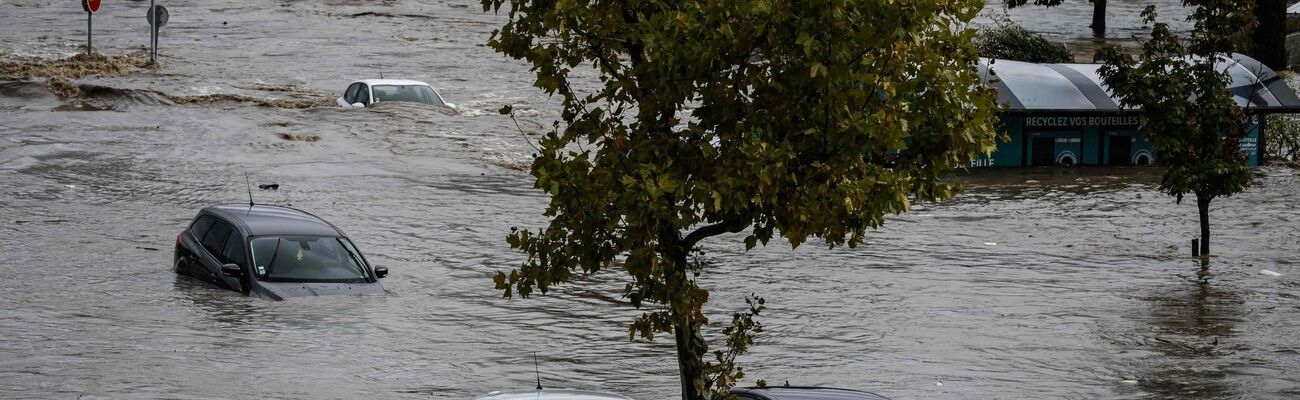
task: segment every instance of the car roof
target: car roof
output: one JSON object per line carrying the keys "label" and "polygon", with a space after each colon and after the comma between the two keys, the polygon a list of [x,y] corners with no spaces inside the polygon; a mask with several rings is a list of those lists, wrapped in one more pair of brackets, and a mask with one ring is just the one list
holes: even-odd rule
{"label": "car roof", "polygon": [[849,389],[818,387],[778,386],[771,387],[756,387],[736,388],[732,389],[732,393],[752,393],[779,400],[787,398],[837,400],[889,400],[888,398],[873,393]]}
{"label": "car roof", "polygon": [[263,205],[226,204],[204,207],[203,212],[221,217],[238,225],[241,232],[248,236],[285,235],[330,236],[345,236],[338,228],[316,216],[304,211],[287,207]]}
{"label": "car roof", "polygon": [[631,400],[630,398],[612,393],[592,391],[568,389],[548,389],[538,390],[534,389],[532,390],[494,391],[478,398],[477,400]]}
{"label": "car roof", "polygon": [[398,79],[361,79],[352,83],[364,83],[371,86],[376,85],[384,85],[407,86],[413,85],[432,86],[427,83],[421,81]]}

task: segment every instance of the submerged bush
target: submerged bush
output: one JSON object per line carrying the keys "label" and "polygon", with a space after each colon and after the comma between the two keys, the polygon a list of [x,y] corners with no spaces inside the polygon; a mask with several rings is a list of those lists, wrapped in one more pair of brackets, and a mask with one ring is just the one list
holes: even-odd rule
{"label": "submerged bush", "polygon": [[1073,62],[1073,55],[1064,44],[1050,41],[1040,34],[1033,33],[1006,18],[996,20],[994,25],[981,29],[975,41],[975,45],[982,57],[1037,63],[1068,63]]}
{"label": "submerged bush", "polygon": [[1266,133],[1264,150],[1269,161],[1281,164],[1300,165],[1300,116],[1280,114],[1266,115]]}

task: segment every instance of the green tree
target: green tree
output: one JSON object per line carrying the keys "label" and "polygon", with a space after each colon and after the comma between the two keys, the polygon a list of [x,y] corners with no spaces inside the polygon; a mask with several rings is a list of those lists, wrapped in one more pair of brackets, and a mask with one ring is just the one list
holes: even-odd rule
{"label": "green tree", "polygon": [[[1150,137],[1159,163],[1168,169],[1162,175],[1160,190],[1180,201],[1190,192],[1196,196],[1201,230],[1200,253],[1209,255],[1209,204],[1215,198],[1245,191],[1251,181],[1252,173],[1240,145],[1247,132],[1247,118],[1228,89],[1231,79],[1221,65],[1245,38],[1252,20],[1252,0],[1184,0],[1183,5],[1197,7],[1189,18],[1194,27],[1186,43],[1173,34],[1165,23],[1154,23],[1150,40],[1144,42],[1137,60],[1113,46],[1098,51],[1098,57],[1104,64],[1099,70],[1101,77],[1125,106],[1140,108],[1142,119],[1141,131]],[[1149,24],[1158,18],[1154,7],[1148,7],[1142,14]]]}
{"label": "green tree", "polygon": [[1050,41],[1040,34],[1031,32],[1007,18],[998,18],[993,25],[982,28],[977,36],[975,44],[982,57],[1037,63],[1073,63],[1073,56],[1069,49],[1063,44]]}
{"label": "green tree", "polygon": [[540,139],[531,170],[536,187],[549,194],[548,225],[536,230],[513,228],[507,242],[527,256],[516,270],[495,274],[496,287],[507,297],[547,290],[575,276],[613,269],[627,274],[625,296],[631,305],[646,311],[630,324],[629,337],[651,340],[658,334],[671,332],[675,337],[684,398],[721,397],[744,373],[729,364],[746,345],[757,309],[735,315],[726,340],[728,351],[713,351],[715,361],[704,362],[709,348],[701,330],[709,321],[701,310],[710,294],[695,281],[707,268],[693,255],[705,238],[741,232],[746,250],[779,236],[795,247],[814,237],[830,247],[862,245],[867,229],[881,226],[885,215],[906,212],[914,202],[950,198],[956,187],[942,176],[994,148],[994,92],[981,84],[969,22],[983,6],[981,0],[923,0],[894,3],[834,0],[643,1],[483,0],[484,11],[508,12],[507,21],[490,37],[489,46],[509,57],[526,60],[536,75],[535,87],[562,100],[561,120]]}
{"label": "green tree", "polygon": [[1267,115],[1265,124],[1268,131],[1268,139],[1265,143],[1263,154],[1268,155],[1269,161],[1284,165],[1289,165],[1295,168],[1300,168],[1300,116],[1283,114]]}
{"label": "green tree", "polygon": [[1254,16],[1258,24],[1252,33],[1250,45],[1246,49],[1246,53],[1273,69],[1278,71],[1288,69],[1287,60],[1286,35],[1287,23],[1287,0],[1257,0]]}
{"label": "green tree", "polygon": [[[1093,12],[1091,26],[1095,38],[1104,38],[1106,35],[1106,8],[1107,0],[1089,0],[1093,5]],[[1049,8],[1059,6],[1063,0],[1033,0],[1032,4]],[[1009,8],[1014,8],[1028,4],[1030,0],[1007,0],[1005,4]]]}

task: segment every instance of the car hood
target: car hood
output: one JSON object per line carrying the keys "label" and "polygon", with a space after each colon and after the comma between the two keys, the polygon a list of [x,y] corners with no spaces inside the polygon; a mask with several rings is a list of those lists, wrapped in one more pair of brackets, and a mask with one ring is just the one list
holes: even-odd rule
{"label": "car hood", "polygon": [[262,297],[274,300],[283,300],[288,298],[333,295],[383,294],[384,290],[383,285],[377,282],[371,283],[317,283],[295,282],[264,282],[258,281],[254,286],[252,293]]}

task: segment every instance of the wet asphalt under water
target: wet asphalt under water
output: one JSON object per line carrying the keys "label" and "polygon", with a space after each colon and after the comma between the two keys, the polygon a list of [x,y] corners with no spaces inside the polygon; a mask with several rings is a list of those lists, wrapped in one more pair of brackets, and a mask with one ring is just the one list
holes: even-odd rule
{"label": "wet asphalt under water", "polygon": [[[492,390],[533,386],[532,352],[538,352],[544,385],[615,391],[640,399],[670,399],[678,393],[671,342],[628,342],[626,325],[638,313],[621,298],[622,278],[617,272],[586,276],[547,295],[506,301],[492,287],[490,274],[521,261],[503,240],[511,226],[539,227],[545,199],[520,170],[531,150],[522,137],[549,126],[558,104],[533,90],[527,67],[480,46],[501,19],[471,2],[241,0],[218,3],[176,0],[162,40],[162,71],[76,81],[102,87],[86,97],[67,99],[51,95],[39,80],[0,83],[0,398],[469,398]],[[1212,205],[1215,253],[1205,284],[1186,244],[1196,232],[1195,208],[1154,192],[1155,170],[1077,168],[1066,170],[1004,170],[972,174],[964,195],[892,219],[859,249],[828,249],[811,244],[792,251],[780,241],[745,253],[738,236],[711,239],[701,285],[713,291],[710,314],[720,322],[752,291],[768,298],[764,332],[744,362],[749,380],[858,388],[900,399],[1073,398],[1294,398],[1300,396],[1300,212],[1300,172],[1261,168],[1255,188]],[[259,202],[300,206],[347,230],[371,261],[390,268],[386,296],[314,298],[272,303],[216,289],[169,271],[175,236],[204,204],[245,202],[244,172],[257,184],[279,183],[280,191],[253,191]],[[325,107],[292,110],[229,102],[206,105],[174,104],[161,95],[232,93],[267,98],[331,98],[351,80],[378,74],[427,80],[462,109],[457,113],[397,104],[356,111]],[[84,38],[84,15],[74,6],[50,0],[0,1],[0,56],[70,56]],[[96,49],[112,54],[138,52],[147,39],[145,1],[108,3],[96,20]],[[1067,37],[1081,18],[1060,18],[1062,26],[1016,13],[1028,26]],[[515,104],[521,126],[494,113],[503,104]],[[316,143],[285,141],[279,134],[317,135]]]}

